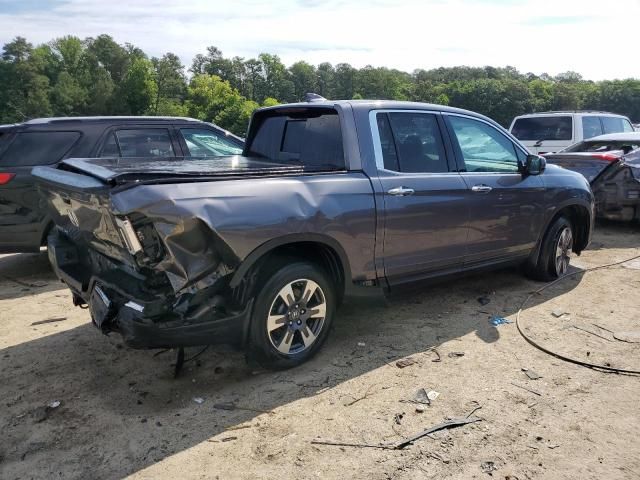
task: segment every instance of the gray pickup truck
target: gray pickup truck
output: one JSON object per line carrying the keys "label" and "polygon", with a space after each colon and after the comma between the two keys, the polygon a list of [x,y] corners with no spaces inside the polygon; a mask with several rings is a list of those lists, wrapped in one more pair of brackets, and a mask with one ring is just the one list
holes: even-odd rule
{"label": "gray pickup truck", "polygon": [[522,264],[533,277],[548,281],[566,273],[572,252],[578,254],[588,246],[593,226],[594,200],[588,182],[579,174],[551,165],[528,151],[494,121],[472,112],[436,105],[388,101],[316,101],[259,109],[252,116],[243,155],[202,159],[67,159],[55,168],[37,167],[33,171],[56,226],[49,238],[49,257],[58,276],[73,292],[75,305],[88,304],[94,324],[104,332],[119,331],[128,345],[139,348],[178,347],[222,343],[238,345],[266,367],[281,368],[297,365],[312,356],[326,339],[337,308],[344,298],[384,294],[408,282],[500,265]]}

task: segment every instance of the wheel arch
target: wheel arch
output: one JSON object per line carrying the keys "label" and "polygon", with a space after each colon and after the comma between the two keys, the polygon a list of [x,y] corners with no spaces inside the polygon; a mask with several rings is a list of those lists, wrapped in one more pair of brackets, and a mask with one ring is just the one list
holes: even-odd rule
{"label": "wheel arch", "polygon": [[543,241],[550,227],[559,217],[564,216],[568,218],[572,225],[574,236],[574,241],[573,252],[579,255],[589,244],[592,229],[593,218],[591,214],[591,209],[586,204],[575,202],[567,202],[556,209],[546,222],[543,228],[534,253],[533,259],[535,264],[539,258]]}
{"label": "wheel arch", "polygon": [[309,233],[286,235],[266,242],[255,249],[244,259],[231,278],[229,285],[232,289],[238,288],[244,280],[252,271],[256,270],[267,261],[280,254],[299,257],[300,259],[309,260],[321,265],[336,283],[336,293],[342,298],[352,279],[350,265],[345,251],[336,240],[326,235]]}

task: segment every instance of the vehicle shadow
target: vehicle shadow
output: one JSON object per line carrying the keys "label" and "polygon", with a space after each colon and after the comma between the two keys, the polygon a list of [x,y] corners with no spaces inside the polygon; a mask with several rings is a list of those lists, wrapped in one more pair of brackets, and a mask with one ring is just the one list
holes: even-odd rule
{"label": "vehicle shadow", "polygon": [[0,300],[5,300],[23,297],[40,293],[59,290],[67,288],[56,277],[51,268],[46,251],[42,251],[38,253],[28,254],[20,254],[0,255]]}
{"label": "vehicle shadow", "polygon": [[[541,284],[526,280],[514,269],[454,280],[422,289],[402,289],[389,298],[386,305],[348,303],[340,309],[328,342],[315,358],[298,368],[282,372],[256,371],[245,363],[242,354],[208,350],[186,365],[182,375],[174,380],[171,365],[175,352],[134,351],[122,346],[118,336],[105,337],[88,324],[0,350],[2,365],[0,372],[0,430],[4,433],[0,446],[0,465],[6,478],[30,476],[77,478],[119,478],[139,471],[171,455],[188,449],[252,420],[293,402],[342,384],[378,368],[396,368],[395,360],[411,356],[428,369],[436,357],[432,349],[442,348],[441,355],[446,356],[448,342],[473,333],[487,343],[497,342],[501,330],[514,325],[493,326],[487,321],[492,315],[513,316],[525,298]],[[581,280],[581,274],[554,287],[544,298],[534,295],[530,307],[575,288]],[[62,401],[61,405],[43,415],[43,407],[52,400]],[[240,408],[217,408],[230,403]],[[200,350],[189,349],[187,358]]]}
{"label": "vehicle shadow", "polygon": [[598,219],[595,226],[596,236],[592,241],[588,250],[598,250],[612,248],[630,248],[637,247],[640,243],[640,222],[623,222]]}

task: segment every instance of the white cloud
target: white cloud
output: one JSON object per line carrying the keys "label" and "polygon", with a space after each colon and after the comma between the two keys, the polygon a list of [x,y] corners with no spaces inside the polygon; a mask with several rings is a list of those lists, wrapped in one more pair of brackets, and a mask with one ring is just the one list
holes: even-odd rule
{"label": "white cloud", "polygon": [[347,62],[359,68],[367,64],[392,67],[408,71],[454,65],[495,66],[513,65],[522,71],[553,74],[574,69],[592,80],[638,76],[636,61],[628,55],[637,48],[634,22],[640,15],[640,0],[615,0],[605,5],[599,0],[460,0],[352,1],[326,0],[273,1],[237,0],[231,2],[156,0],[106,3],[102,0],[67,0],[56,2],[41,2],[40,8],[23,8],[14,13],[5,3],[0,3],[0,43],[5,43],[20,34],[35,44],[60,36],[71,34],[82,37],[108,33],[119,42],[130,42],[156,57],[167,51],[177,53],[188,67],[194,54],[204,53],[207,46],[216,45],[228,56],[254,56],[261,52],[278,53],[286,64],[303,59],[315,64],[325,61],[334,63]]}

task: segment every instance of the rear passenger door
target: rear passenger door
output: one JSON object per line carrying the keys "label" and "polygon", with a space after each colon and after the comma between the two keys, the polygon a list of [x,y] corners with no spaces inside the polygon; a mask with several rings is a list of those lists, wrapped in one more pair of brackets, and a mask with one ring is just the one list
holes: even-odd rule
{"label": "rear passenger door", "polygon": [[526,160],[526,153],[506,135],[493,125],[481,119],[454,114],[444,115],[462,177],[468,189],[465,203],[469,211],[469,233],[465,268],[472,267],[528,255],[537,242],[544,214],[544,185],[540,176],[523,175],[521,166]]}
{"label": "rear passenger door", "polygon": [[468,206],[466,202],[466,186],[459,173],[455,171],[455,163],[445,147],[442,136],[443,123],[440,113],[402,110],[379,110],[371,112],[370,117],[378,175],[383,190],[384,206],[384,238],[383,253],[385,274],[390,284],[417,279],[449,270],[457,270],[462,266],[467,236]]}

